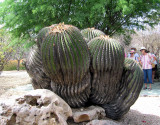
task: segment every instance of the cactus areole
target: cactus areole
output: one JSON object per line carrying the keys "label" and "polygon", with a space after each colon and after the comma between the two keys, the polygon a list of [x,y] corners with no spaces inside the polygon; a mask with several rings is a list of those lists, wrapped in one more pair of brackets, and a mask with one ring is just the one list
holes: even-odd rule
{"label": "cactus areole", "polygon": [[[37,40],[37,47],[35,51],[39,54],[30,54],[28,59],[26,63],[26,69],[32,79],[34,89],[50,89],[64,99],[70,106],[75,108],[85,106],[92,105],[100,105],[105,109],[107,117],[114,119],[118,119],[128,112],[129,108],[137,99],[143,84],[143,80],[142,78],[143,74],[142,70],[139,66],[134,60],[124,59],[124,49],[117,40],[108,37],[101,31],[96,29],[90,28],[85,29],[81,31],[76,27],[71,25],[66,25],[63,23],[55,24],[45,28],[41,29],[38,35]],[[40,72],[37,75],[36,72]],[[128,64],[130,67],[127,68]]]}

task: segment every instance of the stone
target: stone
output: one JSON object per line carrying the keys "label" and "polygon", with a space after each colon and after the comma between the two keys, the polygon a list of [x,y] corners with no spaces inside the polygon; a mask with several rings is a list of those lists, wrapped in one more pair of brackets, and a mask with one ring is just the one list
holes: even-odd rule
{"label": "stone", "polygon": [[0,105],[0,121],[1,125],[67,125],[66,119],[67,121],[68,117],[71,117],[72,115],[72,111],[68,104],[62,99],[54,93],[52,91],[44,89],[36,89],[38,90],[33,90],[28,93],[27,93],[20,97],[14,99],[13,103],[6,103],[10,101],[7,100],[7,101],[4,100]]}
{"label": "stone", "polygon": [[100,119],[106,116],[105,111],[104,109],[98,106],[89,106],[91,107],[76,109],[72,109],[73,113],[73,118],[74,122],[78,123],[83,122],[90,121],[96,119]]}
{"label": "stone", "polygon": [[90,122],[85,125],[122,125],[120,123],[112,121],[113,120],[94,120]]}

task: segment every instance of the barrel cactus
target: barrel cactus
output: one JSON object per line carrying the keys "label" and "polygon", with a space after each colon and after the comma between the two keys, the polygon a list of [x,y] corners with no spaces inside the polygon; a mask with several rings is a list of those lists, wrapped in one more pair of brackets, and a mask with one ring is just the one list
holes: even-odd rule
{"label": "barrel cactus", "polygon": [[130,108],[134,103],[137,99],[141,90],[141,89],[143,85],[143,72],[140,66],[134,60],[130,59],[125,59],[124,65],[122,78],[120,82],[119,90],[117,92],[115,97],[110,102],[103,105],[102,107],[105,108],[106,113],[107,117],[111,118],[112,119],[118,119],[120,118],[129,111]]}
{"label": "barrel cactus", "polygon": [[[40,47],[42,58],[43,66],[46,73],[51,79],[55,84],[56,88],[56,93],[66,100],[72,107],[78,107],[84,104],[88,99],[90,92],[90,77],[89,68],[90,60],[88,47],[86,42],[81,34],[79,29],[71,25],[57,24],[58,25],[53,25],[48,28],[46,28],[42,29],[40,34],[38,38],[38,43],[41,43],[41,49]],[[40,37],[44,35],[43,39]],[[83,98],[83,94],[85,95]]]}
{"label": "barrel cactus", "polygon": [[38,48],[33,51],[29,56],[25,65],[28,73],[31,76],[34,88],[49,89],[56,93],[61,97],[72,107],[78,107],[87,106],[91,104],[95,104],[99,105],[104,108],[108,117],[114,119],[118,119],[124,115],[128,111],[130,107],[137,99],[143,84],[143,74],[141,69],[138,64],[134,61],[129,59],[124,59],[124,50],[118,41],[107,36],[101,31],[91,28],[86,29],[81,31],[77,28],[71,25],[66,25],[62,23],[60,24],[55,24],[48,27],[43,28],[39,33],[37,39],[37,44]]}
{"label": "barrel cactus", "polygon": [[102,36],[98,37],[97,37],[91,40],[88,44],[89,49],[91,54],[91,72],[93,75],[92,83],[92,88],[91,99],[94,103],[98,104],[102,104],[107,103],[111,101],[115,95],[119,86],[119,81],[120,81],[123,69],[124,56],[124,52],[123,48],[116,40],[112,39],[107,36],[103,35],[105,36],[100,35]]}
{"label": "barrel cactus", "polygon": [[86,40],[86,42],[88,42],[94,38],[97,37],[101,35],[105,35],[106,34],[101,31],[97,29],[93,28],[88,28],[86,29],[81,30],[82,35],[83,35]]}
{"label": "barrel cactus", "polygon": [[30,53],[27,60],[24,64],[26,69],[28,73],[31,78],[32,82],[32,87],[33,85],[34,89],[47,89],[51,90],[51,80],[44,72],[42,66],[42,61],[40,53],[38,48],[34,48]]}

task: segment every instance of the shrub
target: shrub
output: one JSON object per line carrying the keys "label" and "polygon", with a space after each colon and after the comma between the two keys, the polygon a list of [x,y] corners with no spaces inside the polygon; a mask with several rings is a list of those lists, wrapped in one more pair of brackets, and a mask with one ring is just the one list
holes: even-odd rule
{"label": "shrub", "polygon": [[[18,62],[17,60],[10,60],[4,67],[4,71],[6,71],[17,70],[17,66]],[[20,62],[20,70],[25,70],[24,64],[23,66],[22,64],[22,59]]]}

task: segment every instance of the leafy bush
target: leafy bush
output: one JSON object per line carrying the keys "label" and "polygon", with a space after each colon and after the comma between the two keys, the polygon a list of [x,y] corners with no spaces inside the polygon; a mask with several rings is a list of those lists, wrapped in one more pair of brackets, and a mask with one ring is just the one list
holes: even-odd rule
{"label": "leafy bush", "polygon": [[6,65],[10,58],[12,54],[13,50],[11,47],[7,47],[7,45],[6,44],[1,42],[0,45],[0,72],[3,70],[5,65]]}
{"label": "leafy bush", "polygon": [[[6,71],[17,70],[17,64],[18,64],[17,60],[10,60],[4,67],[4,71]],[[24,64],[23,66],[22,64],[22,59],[20,62],[20,70],[25,70]]]}

